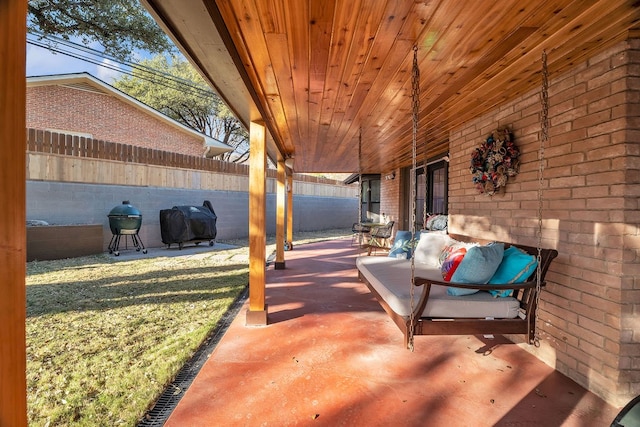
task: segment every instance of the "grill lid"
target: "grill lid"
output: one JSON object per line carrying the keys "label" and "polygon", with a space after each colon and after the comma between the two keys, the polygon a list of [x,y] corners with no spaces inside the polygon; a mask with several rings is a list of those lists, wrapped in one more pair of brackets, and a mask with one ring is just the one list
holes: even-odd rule
{"label": "grill lid", "polygon": [[131,205],[129,201],[125,199],[122,204],[115,207],[109,212],[108,216],[111,217],[123,217],[121,216],[128,217],[142,217],[141,213],[138,209]]}

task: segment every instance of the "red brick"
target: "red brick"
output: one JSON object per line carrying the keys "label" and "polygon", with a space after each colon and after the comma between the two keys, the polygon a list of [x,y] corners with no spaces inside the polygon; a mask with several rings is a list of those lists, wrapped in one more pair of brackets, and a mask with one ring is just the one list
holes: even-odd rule
{"label": "red brick", "polygon": [[[548,285],[541,295],[540,328],[549,339],[549,345],[556,349],[556,368],[604,396],[615,398],[618,390],[640,389],[640,362],[626,383],[617,379],[619,366],[631,366],[632,360],[622,353],[640,351],[635,347],[622,349],[621,323],[636,323],[629,320],[640,315],[640,250],[635,237],[640,215],[640,99],[640,39],[618,44],[561,76],[554,76],[550,88],[551,138],[545,149],[544,190],[544,244],[558,249],[559,254],[547,275]],[[465,129],[482,129],[481,136],[498,125],[512,120],[521,158],[520,174],[508,183],[504,194],[490,198],[476,197],[464,173],[451,204],[461,218],[457,226],[472,235],[503,236],[522,242],[531,240],[535,243],[535,222],[537,214],[537,152],[539,144],[538,93],[534,91],[485,115],[474,122],[465,124]],[[465,156],[454,168],[466,169],[468,156],[477,143],[477,139],[453,137],[450,142],[451,153],[458,151]],[[637,50],[628,50],[629,45],[635,45]]]}
{"label": "red brick", "polygon": [[620,209],[624,208],[624,204],[625,200],[622,198],[610,197],[605,198],[593,198],[587,199],[587,208],[590,209],[599,210]]}
{"label": "red brick", "polygon": [[[548,147],[551,149],[561,146],[566,143],[577,142],[581,147],[587,142],[586,139],[587,138],[586,129],[581,128],[579,129],[570,130],[564,133],[560,133],[554,134],[551,141],[552,147]],[[572,149],[572,145],[567,145],[565,149],[570,153]]]}
{"label": "red brick", "polygon": [[618,67],[610,70],[600,75],[595,75],[587,81],[588,90],[592,90],[601,86],[606,85],[618,79],[622,79],[627,77],[627,70],[623,67]]}
{"label": "red brick", "polygon": [[[571,198],[576,189],[565,188],[561,189],[544,189],[544,200],[558,200],[567,199]],[[580,195],[576,195],[576,197],[580,198]]]}
{"label": "red brick", "polygon": [[585,153],[579,152],[573,152],[560,157],[548,158],[548,168],[552,168],[562,166],[569,166],[579,164],[585,161]]}
{"label": "red brick", "polygon": [[[584,328],[583,326],[579,325],[569,324],[568,330],[572,335],[578,338],[578,346],[583,348],[587,345],[594,346],[598,348],[603,349],[604,345],[604,337],[598,334]],[[603,360],[598,360],[601,362]]]}
{"label": "red brick", "polygon": [[588,82],[592,80],[608,73],[611,69],[611,60],[609,55],[605,56],[590,58],[588,61],[588,65],[585,69],[580,71],[575,74],[577,81],[583,81]]}
{"label": "red brick", "polygon": [[204,152],[203,139],[186,133],[114,97],[89,91],[54,85],[52,86],[27,87],[27,127],[39,129],[54,129],[92,134],[93,138],[120,143],[190,155],[202,156]]}
{"label": "red brick", "polygon": [[[605,126],[605,124],[608,125],[611,121],[611,111],[608,109],[603,111],[599,111],[594,113],[583,115],[573,121],[574,128],[585,128],[592,129],[599,125]],[[604,131],[599,133],[605,133]]]}
{"label": "red brick", "polygon": [[619,331],[611,327],[599,322],[596,322],[588,318],[580,317],[579,320],[579,325],[592,332],[598,336],[602,337],[611,342],[610,344],[606,345],[609,349],[614,348],[616,349],[616,354],[618,354],[619,348],[618,339],[619,341]]}
{"label": "red brick", "polygon": [[586,82],[581,82],[574,85],[568,86],[563,90],[552,95],[550,95],[549,100],[550,104],[554,105],[562,103],[568,100],[573,100],[577,97],[583,94],[587,91],[587,86]]}
{"label": "red brick", "polygon": [[600,185],[608,183],[615,184],[626,181],[625,171],[601,171],[595,170],[597,171],[592,171],[592,173],[586,176],[586,186],[595,185]]}
{"label": "red brick", "polygon": [[[576,106],[585,106],[589,105],[590,111],[592,107],[591,104],[595,102],[599,102],[607,97],[611,94],[611,89],[609,85],[606,85],[577,96],[574,100]],[[597,107],[594,111],[598,111]]]}
{"label": "red brick", "polygon": [[599,147],[595,147],[587,152],[587,160],[593,160],[609,158],[616,158],[621,157],[626,155],[626,149],[624,144],[616,144],[612,145],[603,145]]}
{"label": "red brick", "polygon": [[570,176],[566,177],[551,179],[549,184],[550,188],[558,188],[577,187],[584,186],[586,181],[584,177],[578,176],[576,177]]}
{"label": "red brick", "polygon": [[[576,188],[569,190],[572,194],[568,197],[578,198],[597,197],[610,196],[610,187],[605,185],[595,186]],[[546,194],[545,194],[546,198],[550,197]]]}
{"label": "red brick", "polygon": [[626,128],[628,124],[626,118],[620,118],[606,122],[601,122],[593,126],[588,126],[587,132],[589,137],[600,135],[606,133],[612,133],[616,131],[621,130]]}

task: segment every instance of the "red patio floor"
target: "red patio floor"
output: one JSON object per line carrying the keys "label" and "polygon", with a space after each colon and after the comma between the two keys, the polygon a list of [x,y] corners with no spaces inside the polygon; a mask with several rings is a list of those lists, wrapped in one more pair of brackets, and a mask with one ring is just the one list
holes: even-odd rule
{"label": "red patio floor", "polygon": [[363,284],[358,281],[355,260],[357,252],[347,239],[298,246],[286,255],[286,269],[267,271],[268,326],[245,327],[245,307],[238,315],[168,420],[166,426],[471,426],[608,426],[619,411],[502,337],[462,336],[416,337],[414,353],[403,348],[401,334]]}

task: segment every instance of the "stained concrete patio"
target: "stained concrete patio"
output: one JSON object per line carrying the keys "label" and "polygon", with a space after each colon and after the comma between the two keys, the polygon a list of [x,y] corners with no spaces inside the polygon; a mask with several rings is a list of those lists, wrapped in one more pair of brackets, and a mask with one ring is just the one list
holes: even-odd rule
{"label": "stained concrete patio", "polygon": [[609,426],[618,410],[502,337],[460,336],[416,337],[414,353],[403,348],[401,334],[358,278],[354,263],[359,251],[345,239],[296,246],[294,250],[286,253],[286,270],[267,270],[267,297],[269,325],[262,327],[245,327],[245,307],[235,319],[165,424],[172,427],[203,426],[599,426]]}

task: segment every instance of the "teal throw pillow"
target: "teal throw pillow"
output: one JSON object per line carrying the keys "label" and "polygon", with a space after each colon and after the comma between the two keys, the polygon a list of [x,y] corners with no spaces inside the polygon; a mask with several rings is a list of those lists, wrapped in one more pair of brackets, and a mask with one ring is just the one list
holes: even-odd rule
{"label": "teal throw pillow", "polygon": [[[451,282],[481,284],[488,283],[495,273],[503,259],[504,247],[504,243],[492,243],[485,246],[474,246],[468,249],[466,254],[451,278]],[[458,296],[471,294],[478,291],[474,289],[468,289],[449,287],[446,292],[450,295]]]}
{"label": "teal throw pillow", "polygon": [[[496,284],[519,283],[525,282],[535,271],[537,267],[537,260],[535,256],[529,254],[514,246],[511,246],[504,251],[503,259],[501,263],[493,276],[489,281],[490,284]],[[503,297],[512,295],[513,290],[491,290],[490,293],[497,297]]]}

